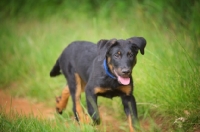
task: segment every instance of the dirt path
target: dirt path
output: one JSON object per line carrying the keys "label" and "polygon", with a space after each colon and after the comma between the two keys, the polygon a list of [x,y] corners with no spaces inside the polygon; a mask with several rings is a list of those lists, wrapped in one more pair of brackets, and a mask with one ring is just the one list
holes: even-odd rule
{"label": "dirt path", "polygon": [[54,114],[55,112],[53,108],[48,108],[43,105],[45,104],[40,103],[34,104],[36,103],[31,103],[31,102],[23,98],[15,98],[11,96],[10,95],[5,93],[4,91],[0,90],[0,106],[4,109],[6,113],[8,113],[12,111],[14,111],[21,114],[28,115],[32,114],[36,117],[47,118],[54,118]]}
{"label": "dirt path", "polygon": [[[54,107],[50,108],[41,103],[33,103],[28,100],[24,98],[17,98],[13,97],[7,93],[6,93],[2,90],[0,90],[0,107],[2,107],[8,115],[11,111],[13,111],[23,115],[30,115],[30,114],[40,118],[47,119],[53,119],[55,118],[54,115],[56,113]],[[105,129],[106,126],[106,130],[109,131],[121,132],[123,128],[119,128],[120,124],[120,122],[115,119],[110,115],[102,113],[101,118],[102,116],[102,124],[104,125],[101,125],[100,129]],[[104,107],[100,107],[101,110],[106,111]]]}
{"label": "dirt path", "polygon": [[[40,118],[47,119],[54,119],[55,117],[55,112],[56,114],[54,107],[48,107],[41,103],[33,103],[24,98],[17,98],[13,97],[7,93],[6,93],[2,90],[0,90],[0,107],[2,107],[5,111],[5,112],[9,114],[10,111],[13,111],[23,115],[30,115],[30,114]],[[102,125],[98,126],[99,129],[104,131],[106,126],[106,130],[109,132],[111,131],[120,132],[127,131],[128,125],[127,121],[120,121],[116,119],[111,115],[105,113],[101,113],[102,123]],[[143,122],[142,124],[143,128],[147,129],[149,125],[148,122]],[[105,107],[101,106],[100,106],[99,110],[100,109],[103,111],[108,111]]]}

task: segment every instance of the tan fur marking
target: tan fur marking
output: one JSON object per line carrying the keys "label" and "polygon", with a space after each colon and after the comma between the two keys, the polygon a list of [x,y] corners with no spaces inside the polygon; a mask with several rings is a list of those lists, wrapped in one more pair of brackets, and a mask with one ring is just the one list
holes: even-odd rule
{"label": "tan fur marking", "polygon": [[111,63],[111,58],[109,56],[107,59],[107,64],[109,68],[110,71],[111,69],[111,73],[113,69],[113,65]]}
{"label": "tan fur marking", "polygon": [[81,78],[81,92],[84,92],[86,84]]}
{"label": "tan fur marking", "polygon": [[131,86],[129,85],[124,85],[126,86],[121,86],[117,89],[119,90],[126,94],[126,95],[130,95],[131,93]]}
{"label": "tan fur marking", "polygon": [[75,102],[76,107],[76,111],[80,122],[83,123],[88,123],[89,121],[89,119],[85,113],[84,115],[83,109],[82,109],[80,101],[81,93],[84,89],[85,86],[83,81],[81,80],[80,76],[76,73],[75,72],[76,86],[76,91],[75,98],[76,104]]}
{"label": "tan fur marking", "polygon": [[94,92],[95,94],[100,93],[104,93],[108,91],[112,91],[111,90],[110,88],[106,88],[96,87],[94,90]]}
{"label": "tan fur marking", "polygon": [[134,129],[133,129],[131,116],[129,114],[128,119],[129,128],[130,132],[134,132]]}
{"label": "tan fur marking", "polygon": [[57,99],[56,108],[60,109],[59,110],[60,113],[64,108],[65,110],[70,94],[69,87],[67,86],[63,89],[62,93],[61,98],[57,97],[56,101]]}

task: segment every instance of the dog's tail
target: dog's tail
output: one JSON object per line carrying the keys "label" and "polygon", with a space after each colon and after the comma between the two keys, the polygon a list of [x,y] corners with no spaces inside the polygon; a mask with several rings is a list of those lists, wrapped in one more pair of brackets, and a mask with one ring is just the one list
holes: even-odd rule
{"label": "dog's tail", "polygon": [[57,76],[61,74],[60,69],[59,63],[59,59],[58,59],[55,64],[50,73],[50,76],[53,77]]}

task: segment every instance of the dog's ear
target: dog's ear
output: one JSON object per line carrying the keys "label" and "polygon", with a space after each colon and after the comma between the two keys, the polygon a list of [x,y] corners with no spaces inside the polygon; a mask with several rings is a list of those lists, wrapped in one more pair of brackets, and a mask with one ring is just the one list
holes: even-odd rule
{"label": "dog's ear", "polygon": [[105,58],[108,51],[111,47],[117,43],[117,39],[105,40],[104,39],[100,40],[97,44],[98,52],[98,61],[100,61],[104,59]]}
{"label": "dog's ear", "polygon": [[146,45],[146,40],[142,37],[133,37],[126,40],[130,41],[130,43],[135,45],[139,48],[142,55],[144,55],[144,49]]}

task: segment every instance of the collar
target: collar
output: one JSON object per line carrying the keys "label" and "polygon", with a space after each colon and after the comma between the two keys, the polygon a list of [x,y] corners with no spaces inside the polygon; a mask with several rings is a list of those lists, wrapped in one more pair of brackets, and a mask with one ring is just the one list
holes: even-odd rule
{"label": "collar", "polygon": [[105,58],[103,63],[104,69],[105,71],[108,76],[114,79],[116,79],[116,77],[111,74],[113,73],[110,73],[109,69],[108,69],[106,60]]}

